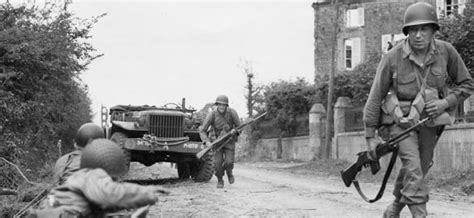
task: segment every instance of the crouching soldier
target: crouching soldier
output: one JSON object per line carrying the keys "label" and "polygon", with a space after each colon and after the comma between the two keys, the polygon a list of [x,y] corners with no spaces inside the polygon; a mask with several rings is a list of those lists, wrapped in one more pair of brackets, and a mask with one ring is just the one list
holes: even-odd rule
{"label": "crouching soldier", "polygon": [[118,183],[113,180],[125,174],[127,170],[126,161],[126,157],[122,149],[115,143],[107,139],[96,139],[86,146],[82,151],[80,163],[80,170],[74,173],[61,185],[53,189],[38,210],[31,210],[29,217],[104,217],[109,213],[123,209],[130,209],[142,207],[141,210],[148,205],[153,204],[158,201],[158,194],[167,194],[168,192],[160,186],[145,186],[129,183]]}
{"label": "crouching soldier", "polygon": [[103,130],[97,125],[93,123],[86,123],[81,126],[78,130],[76,134],[74,148],[75,146],[75,151],[69,153],[64,155],[58,159],[55,165],[54,170],[54,183],[59,185],[63,183],[69,176],[80,169],[80,161],[83,148],[94,139],[105,138]]}

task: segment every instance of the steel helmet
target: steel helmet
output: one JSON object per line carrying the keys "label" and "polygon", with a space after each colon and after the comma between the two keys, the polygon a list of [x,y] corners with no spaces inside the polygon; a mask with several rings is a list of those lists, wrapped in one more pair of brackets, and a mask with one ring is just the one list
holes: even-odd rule
{"label": "steel helmet", "polygon": [[93,169],[100,168],[106,171],[110,176],[115,177],[119,177],[123,175],[127,172],[126,156],[122,148],[112,141],[108,139],[95,139],[82,150],[80,168],[89,168]]}
{"label": "steel helmet", "polygon": [[402,30],[405,35],[409,34],[408,33],[408,27],[411,26],[419,25],[424,24],[433,24],[435,31],[440,29],[438,22],[437,14],[435,9],[431,4],[424,2],[418,2],[411,5],[406,9],[404,17],[404,24]]}
{"label": "steel helmet", "polygon": [[78,130],[76,134],[76,138],[75,139],[77,146],[81,147],[85,147],[90,141],[91,140],[99,138],[105,138],[104,133],[104,132],[101,127],[93,123],[86,123],[81,126]]}
{"label": "steel helmet", "polygon": [[228,105],[228,103],[229,101],[227,96],[225,95],[221,95],[217,96],[215,103],[216,104],[223,104]]}

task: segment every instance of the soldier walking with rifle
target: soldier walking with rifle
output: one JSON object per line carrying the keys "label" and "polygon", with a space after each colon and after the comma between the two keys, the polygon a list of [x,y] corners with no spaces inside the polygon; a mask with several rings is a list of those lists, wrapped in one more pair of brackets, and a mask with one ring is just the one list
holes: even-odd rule
{"label": "soldier walking with rifle", "polygon": [[[433,152],[435,146],[444,126],[452,124],[453,120],[449,113],[455,111],[457,105],[468,97],[474,89],[473,81],[462,59],[454,47],[447,42],[434,39],[435,34],[439,27],[435,8],[428,3],[418,2],[409,6],[405,12],[402,31],[407,37],[404,41],[395,46],[384,56],[379,64],[364,111],[365,136],[369,152],[369,159],[378,160],[375,148],[380,144],[380,140],[376,137],[376,129],[384,125],[392,138],[425,118],[430,119],[408,134],[406,138],[398,143],[398,150],[402,165],[395,184],[393,193],[396,199],[387,207],[383,217],[399,217],[403,208],[407,205],[413,217],[423,217],[427,216],[426,204],[429,198],[429,191],[425,178],[432,164]],[[449,87],[447,83],[448,78],[452,81],[453,85]]]}
{"label": "soldier walking with rifle", "polygon": [[218,180],[217,188],[223,188],[224,186],[223,176],[225,171],[227,175],[229,183],[233,184],[235,180],[232,170],[234,165],[235,147],[235,143],[237,140],[238,131],[234,128],[240,126],[240,120],[236,111],[229,107],[229,101],[227,96],[223,95],[218,95],[215,102],[216,109],[212,110],[207,116],[203,124],[199,129],[201,139],[208,147],[211,146],[211,142],[205,131],[211,126],[214,130],[217,138],[224,135],[229,132],[234,136],[219,150],[215,152],[214,157],[215,168],[216,168],[215,174]]}

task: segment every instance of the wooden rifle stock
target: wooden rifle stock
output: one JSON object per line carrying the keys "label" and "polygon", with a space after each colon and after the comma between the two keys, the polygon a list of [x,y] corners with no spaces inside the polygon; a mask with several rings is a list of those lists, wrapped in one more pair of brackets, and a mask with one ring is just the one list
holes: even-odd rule
{"label": "wooden rifle stock", "polygon": [[362,170],[362,167],[366,167],[370,166],[371,168],[372,174],[376,174],[380,169],[379,159],[383,156],[394,151],[396,149],[398,149],[397,144],[402,141],[408,137],[410,132],[424,123],[431,118],[425,118],[396,136],[392,138],[386,142],[379,144],[375,149],[376,159],[372,160],[369,156],[369,151],[363,151],[358,153],[358,159],[352,164],[347,168],[341,171],[341,176],[344,183],[348,188],[353,182],[358,173]]}

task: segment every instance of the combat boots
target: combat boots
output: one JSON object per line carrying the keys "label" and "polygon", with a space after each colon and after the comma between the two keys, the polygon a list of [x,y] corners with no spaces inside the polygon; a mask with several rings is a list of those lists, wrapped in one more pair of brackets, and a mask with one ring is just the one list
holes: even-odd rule
{"label": "combat boots", "polygon": [[405,205],[405,204],[395,201],[387,207],[383,215],[383,218],[400,218],[400,214]]}
{"label": "combat boots", "polygon": [[230,171],[228,171],[227,174],[228,180],[230,184],[233,184],[235,181],[235,179],[232,172]]}
{"label": "combat boots", "polygon": [[222,177],[217,177],[218,181],[217,184],[217,188],[223,188],[224,186],[224,182]]}

